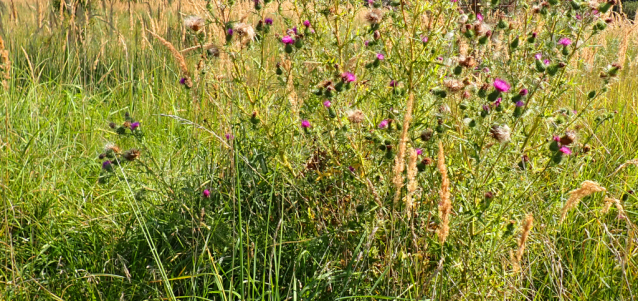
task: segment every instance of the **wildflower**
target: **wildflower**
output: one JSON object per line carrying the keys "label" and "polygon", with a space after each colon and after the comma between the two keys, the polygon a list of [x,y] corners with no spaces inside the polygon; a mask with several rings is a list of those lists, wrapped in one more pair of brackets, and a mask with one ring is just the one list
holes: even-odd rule
{"label": "wildflower", "polygon": [[369,46],[370,41],[366,40],[364,43],[364,44],[366,47]]}
{"label": "wildflower", "polygon": [[226,35],[232,37],[234,33],[234,30],[232,28],[228,28],[226,32]]}
{"label": "wildflower", "polygon": [[428,42],[429,38],[426,36],[421,36],[420,39],[421,37],[421,41],[424,45],[425,44]]}
{"label": "wildflower", "polygon": [[415,149],[417,155],[422,155],[423,151],[421,148],[416,148],[418,149]]}
{"label": "wildflower", "polygon": [[124,158],[129,161],[133,161],[140,157],[140,151],[136,149],[132,149],[123,154],[123,156]]}
{"label": "wildflower", "polygon": [[188,28],[194,32],[198,32],[203,28],[205,24],[205,20],[202,18],[198,16],[193,15],[188,17],[184,19],[184,25]]}
{"label": "wildflower", "polygon": [[548,65],[552,62],[548,59],[544,59],[546,60],[543,60],[543,63],[546,65]]}
{"label": "wildflower", "polygon": [[568,38],[562,38],[559,40],[559,44],[566,47],[567,46],[571,45],[572,43],[572,41]]}
{"label": "wildflower", "polygon": [[482,14],[481,13],[477,13],[476,16],[476,17],[479,21],[483,21],[484,19]]}
{"label": "wildflower", "polygon": [[306,129],[310,127],[311,125],[309,121],[307,120],[302,120],[301,124],[302,128]]}
{"label": "wildflower", "polygon": [[140,125],[140,123],[138,122],[134,122],[130,124],[130,128],[132,132],[133,131],[137,129]]}
{"label": "wildflower", "polygon": [[112,162],[108,160],[107,160],[102,163],[102,168],[105,170],[110,171],[112,168]]}
{"label": "wildflower", "polygon": [[348,168],[351,172],[355,172],[355,168],[351,166],[348,166]]}
{"label": "wildflower", "polygon": [[542,56],[542,54],[540,53],[538,53],[534,55],[534,58],[537,60],[541,60]]}
{"label": "wildflower", "polygon": [[502,98],[499,97],[494,103],[493,106],[496,107],[500,106],[501,102],[502,102]]}
{"label": "wildflower", "polygon": [[271,18],[266,18],[264,21],[265,24],[270,26],[271,25],[273,24],[273,19]]}
{"label": "wildflower", "polygon": [[378,127],[382,129],[387,127],[389,125],[389,121],[388,120],[384,120],[380,122],[378,126]]}
{"label": "wildflower", "polygon": [[384,60],[385,58],[385,56],[383,54],[379,53],[376,55],[377,60]]}
{"label": "wildflower", "polygon": [[361,123],[364,119],[364,115],[362,111],[358,109],[357,110],[353,110],[348,112],[348,120],[352,123],[357,124]]}
{"label": "wildflower", "polygon": [[305,20],[304,22],[303,20],[303,25],[306,27],[310,27],[311,25],[311,24],[309,20]]}
{"label": "wildflower", "polygon": [[226,132],[225,137],[227,140],[231,140],[235,138],[234,137],[232,134],[228,133],[227,134]]}
{"label": "wildflower", "polygon": [[393,87],[397,87],[398,84],[399,83],[394,80],[391,80],[389,84],[389,86],[395,88]]}
{"label": "wildflower", "polygon": [[525,103],[522,101],[517,101],[515,104],[517,108],[519,108],[525,106]]}
{"label": "wildflower", "polygon": [[529,92],[528,89],[522,89],[519,93],[519,95],[524,96],[526,96],[528,93]]}
{"label": "wildflower", "polygon": [[294,44],[295,40],[291,37],[287,35],[288,36],[284,36],[281,40],[281,42],[287,45],[289,45]]}
{"label": "wildflower", "polygon": [[327,100],[323,102],[324,107],[329,108],[331,107],[331,102],[328,100]]}
{"label": "wildflower", "polygon": [[181,78],[179,82],[181,85],[185,85],[187,80],[184,76],[183,78]]}
{"label": "wildflower", "polygon": [[508,92],[510,88],[511,88],[509,84],[503,80],[496,78],[493,84],[496,90],[500,92]]}
{"label": "wildflower", "polygon": [[510,126],[505,125],[499,126],[500,125],[495,125],[490,129],[490,133],[494,139],[495,139],[499,142],[502,143],[510,141],[511,137],[510,138],[511,131],[509,127]]}
{"label": "wildflower", "polygon": [[205,189],[202,193],[203,197],[208,198],[210,197],[210,191],[207,189]]}
{"label": "wildflower", "polygon": [[342,76],[342,80],[345,82],[352,82],[356,81],[356,76],[352,73],[348,72],[344,72],[341,76]]}

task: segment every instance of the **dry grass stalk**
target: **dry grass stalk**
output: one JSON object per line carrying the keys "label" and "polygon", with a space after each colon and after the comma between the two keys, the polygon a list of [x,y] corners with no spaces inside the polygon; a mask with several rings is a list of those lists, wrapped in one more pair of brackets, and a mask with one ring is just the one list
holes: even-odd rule
{"label": "dry grass stalk", "polygon": [[564,220],[569,210],[575,207],[579,203],[581,199],[592,194],[596,192],[602,192],[607,190],[599,184],[595,182],[587,180],[582,183],[580,188],[569,192],[570,197],[562,209],[561,217],[560,222]]}
{"label": "dry grass stalk", "polygon": [[604,201],[604,208],[600,211],[604,214],[608,213],[612,205],[616,205],[615,206],[618,211],[618,215],[622,218],[626,218],[627,216],[625,213],[624,208],[622,205],[620,200],[613,198],[606,197]]}
{"label": "dry grass stalk", "polygon": [[399,201],[401,193],[401,189],[403,185],[403,172],[405,167],[404,162],[405,160],[406,146],[408,138],[408,131],[412,117],[412,113],[414,101],[414,91],[410,92],[406,106],[406,111],[404,116],[402,133],[399,142],[398,153],[395,159],[395,164],[393,170],[394,174],[393,183],[395,187],[395,194],[394,201],[395,203]]}
{"label": "dry grass stalk", "polygon": [[8,89],[8,80],[10,79],[11,63],[8,50],[5,49],[4,41],[3,40],[1,36],[0,39],[0,83],[1,85],[4,89]]}
{"label": "dry grass stalk", "polygon": [[146,30],[162,43],[166,47],[167,47],[177,62],[182,75],[185,79],[185,85],[190,88],[191,88],[193,84],[190,77],[190,73],[184,57],[171,43],[152,31]]}
{"label": "dry grass stalk", "polygon": [[438,236],[441,243],[445,243],[445,241],[449,233],[449,218],[452,208],[450,196],[450,182],[448,177],[447,170],[445,164],[445,157],[444,150],[442,142],[439,141],[439,150],[437,164],[437,168],[441,176],[441,185],[439,193],[441,199],[438,205],[439,212],[439,216],[441,220],[441,223],[437,231]]}
{"label": "dry grass stalk", "polygon": [[513,265],[515,271],[520,270],[520,264],[530,232],[533,226],[533,221],[534,219],[532,214],[528,214],[524,222],[521,236],[518,242],[518,248],[514,258]]}
{"label": "dry grass stalk", "polygon": [[414,205],[412,198],[417,188],[418,184],[416,180],[418,155],[415,149],[410,150],[410,155],[408,163],[407,175],[408,181],[406,201],[406,211],[410,212],[413,209]]}
{"label": "dry grass stalk", "polygon": [[628,165],[638,165],[638,159],[631,159],[633,160],[629,160],[622,164],[608,176],[612,176],[614,175],[619,171]]}

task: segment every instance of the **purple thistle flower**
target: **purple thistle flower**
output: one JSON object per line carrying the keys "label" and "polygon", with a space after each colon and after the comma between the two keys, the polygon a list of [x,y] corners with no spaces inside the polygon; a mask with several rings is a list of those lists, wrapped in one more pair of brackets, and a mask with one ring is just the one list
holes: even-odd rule
{"label": "purple thistle flower", "polygon": [[287,35],[285,36],[281,39],[281,41],[282,43],[290,45],[290,44],[294,44],[295,40],[291,37]]}
{"label": "purple thistle flower", "polygon": [[382,53],[378,53],[376,56],[377,59],[380,60],[380,61],[385,59],[385,57]]}
{"label": "purple thistle flower", "polygon": [[234,32],[232,28],[229,28],[226,33],[228,36],[232,36]]}
{"label": "purple thistle flower", "polygon": [[501,79],[497,78],[496,77],[493,84],[496,90],[500,92],[508,92],[511,87],[508,83]]}
{"label": "purple thistle flower", "polygon": [[301,124],[302,128],[306,129],[310,127],[311,125],[309,121],[307,120],[302,120]]}
{"label": "purple thistle flower", "polygon": [[389,121],[388,120],[384,120],[380,122],[378,126],[378,127],[382,129],[387,127],[389,123]]}
{"label": "purple thistle flower", "polygon": [[491,70],[487,67],[484,67],[483,70],[484,73],[489,73],[490,71]]}
{"label": "purple thistle flower", "polygon": [[298,32],[298,30],[296,26],[292,28],[292,30],[295,34],[296,35],[300,34]]}
{"label": "purple thistle flower", "polygon": [[422,155],[423,151],[421,148],[416,148],[418,149],[415,149],[417,155]]}
{"label": "purple thistle flower", "polygon": [[566,47],[567,46],[571,45],[572,43],[572,41],[568,38],[562,38],[559,40],[559,44]]}
{"label": "purple thistle flower", "polygon": [[489,106],[484,104],[482,107],[483,111],[489,112],[490,111],[490,107]]}
{"label": "purple thistle flower", "polygon": [[140,123],[138,122],[134,122],[130,124],[130,129],[133,131],[137,129],[140,125]]}
{"label": "purple thistle flower", "polygon": [[352,82],[356,81],[356,76],[352,73],[348,72],[344,72],[342,75],[342,80],[345,82]]}
{"label": "purple thistle flower", "polygon": [[311,25],[311,24],[309,20],[305,20],[304,22],[303,20],[303,25],[306,27],[310,27]]}
{"label": "purple thistle flower", "polygon": [[391,80],[389,84],[389,86],[394,88],[395,87],[398,85],[398,82],[394,81],[396,80]]}
{"label": "purple thistle flower", "polygon": [[425,44],[426,43],[427,43],[429,39],[428,36],[421,36],[421,42]]}
{"label": "purple thistle flower", "polygon": [[181,85],[185,85],[186,81],[186,78],[184,77],[182,78],[181,78],[179,82]]}
{"label": "purple thistle flower", "polygon": [[524,102],[519,100],[520,101],[517,101],[515,105],[517,106],[515,107],[521,107],[525,106],[525,103]]}
{"label": "purple thistle flower", "polygon": [[534,58],[537,60],[541,60],[542,56],[542,54],[540,53],[538,53],[534,55]]}
{"label": "purple thistle flower", "polygon": [[203,197],[208,198],[210,197],[210,191],[207,189],[205,189],[202,193]]}
{"label": "purple thistle flower", "polygon": [[329,108],[331,107],[331,102],[328,100],[327,100],[323,102],[324,107]]}
{"label": "purple thistle flower", "polygon": [[501,102],[502,102],[502,98],[500,96],[494,103],[494,107],[496,107],[500,106]]}
{"label": "purple thistle flower", "polygon": [[231,133],[227,133],[226,132],[225,137],[227,140],[231,140],[235,138],[234,137]]}
{"label": "purple thistle flower", "polygon": [[563,146],[558,150],[562,153],[566,155],[571,155],[572,153],[572,152],[568,147],[564,146]]}
{"label": "purple thistle flower", "polygon": [[558,136],[553,136],[553,140],[557,142],[561,141],[560,140],[560,137]]}
{"label": "purple thistle flower", "polygon": [[582,20],[582,16],[580,14],[576,14],[575,17],[577,20]]}
{"label": "purple thistle flower", "polygon": [[370,41],[366,40],[364,43],[365,46],[367,47],[368,46]]}
{"label": "purple thistle flower", "polygon": [[269,26],[273,24],[273,19],[271,18],[266,18],[264,22],[265,24],[269,25]]}
{"label": "purple thistle flower", "polygon": [[444,58],[440,56],[436,58],[438,59],[436,60],[442,61],[443,59]]}
{"label": "purple thistle flower", "polygon": [[546,65],[549,65],[551,61],[548,59],[546,59],[542,62]]}
{"label": "purple thistle flower", "polygon": [[348,166],[348,168],[351,172],[355,172],[355,168],[351,166]]}
{"label": "purple thistle flower", "polygon": [[536,38],[538,34],[537,32],[533,32],[532,35],[533,38]]}
{"label": "purple thistle flower", "polygon": [[522,89],[519,93],[519,95],[524,96],[526,96],[528,93],[529,92],[528,89],[524,89],[526,88]]}
{"label": "purple thistle flower", "polygon": [[102,163],[102,168],[106,170],[110,168],[112,163],[111,161],[107,160]]}
{"label": "purple thistle flower", "polygon": [[482,14],[481,13],[477,13],[476,16],[479,21],[483,21],[484,19]]}

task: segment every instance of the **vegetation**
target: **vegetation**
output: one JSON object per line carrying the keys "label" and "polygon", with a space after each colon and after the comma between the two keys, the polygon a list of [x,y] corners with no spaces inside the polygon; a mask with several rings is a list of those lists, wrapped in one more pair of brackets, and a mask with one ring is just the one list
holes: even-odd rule
{"label": "vegetation", "polygon": [[498,7],[498,1],[481,2],[482,15],[455,1],[159,1],[152,3],[105,1],[14,1],[0,3],[0,98],[3,106],[0,115],[0,189],[2,217],[0,236],[0,295],[2,300],[357,300],[545,299],[630,300],[638,291],[637,198],[638,132],[636,26],[612,11],[612,2],[551,1]]}

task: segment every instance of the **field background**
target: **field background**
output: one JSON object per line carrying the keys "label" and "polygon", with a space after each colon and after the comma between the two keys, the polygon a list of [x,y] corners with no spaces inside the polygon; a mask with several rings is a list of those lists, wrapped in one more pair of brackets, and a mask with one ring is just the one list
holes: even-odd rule
{"label": "field background", "polygon": [[[179,69],[170,52],[149,31],[155,32],[181,50],[197,44],[181,23],[185,16],[201,13],[206,2],[182,0],[130,3],[115,1],[93,1],[93,9],[59,17],[59,1],[1,0],[0,5],[0,31],[12,68],[5,89],[0,88],[0,203],[2,215],[0,230],[0,300],[157,300],[175,297],[187,300],[338,300],[512,299],[517,300],[634,300],[638,293],[638,231],[630,221],[638,221],[638,186],[638,167],[629,165],[615,172],[623,163],[638,157],[638,26],[618,16],[578,58],[578,67],[568,71],[574,89],[559,100],[555,107],[584,108],[587,92],[598,87],[599,70],[616,61],[624,67],[606,95],[584,116],[583,127],[592,149],[583,160],[564,168],[558,177],[541,173],[500,180],[498,208],[486,225],[459,210],[466,201],[459,188],[450,242],[445,250],[409,249],[412,239],[408,228],[392,239],[394,247],[377,243],[375,237],[387,235],[389,221],[373,223],[375,200],[366,184],[350,184],[345,180],[309,183],[293,175],[313,153],[309,146],[289,138],[276,146],[256,137],[276,132],[253,132],[240,125],[248,120],[231,120],[235,84],[228,77],[234,63],[222,55],[209,72],[215,80],[212,86],[196,93],[181,86]],[[596,180],[618,198],[628,195],[623,204],[628,219],[617,219],[617,213],[601,214],[602,197],[585,198],[566,223],[559,224],[557,218],[569,192],[585,180]],[[106,178],[98,158],[106,143],[115,143],[123,149],[138,148],[142,157],[116,175]],[[534,213],[535,225],[529,239],[522,271],[514,273],[510,266],[510,250],[515,250],[524,214]],[[125,112],[141,123],[142,136],[119,136],[108,127],[109,122],[123,123]],[[424,186],[423,204],[436,204],[438,179]],[[274,70],[279,54],[275,43],[265,48],[266,69]],[[292,115],[274,106],[262,109],[272,118],[293,122]],[[222,143],[224,133],[235,132],[234,153]],[[597,126],[595,119],[607,112],[616,112],[614,119]],[[249,1],[236,12],[254,22]],[[294,3],[281,4],[281,14],[296,15]],[[462,183],[464,170],[452,170],[452,181]],[[207,40],[222,41],[223,32],[207,32]],[[185,55],[189,65],[198,64],[197,51]],[[200,196],[204,188],[215,191],[210,199]],[[477,187],[467,195],[482,195],[485,187]],[[450,160],[462,161],[460,152],[454,152]],[[504,236],[511,221],[514,231]],[[416,225],[427,233],[428,224]],[[365,214],[355,210],[363,203]]]}

